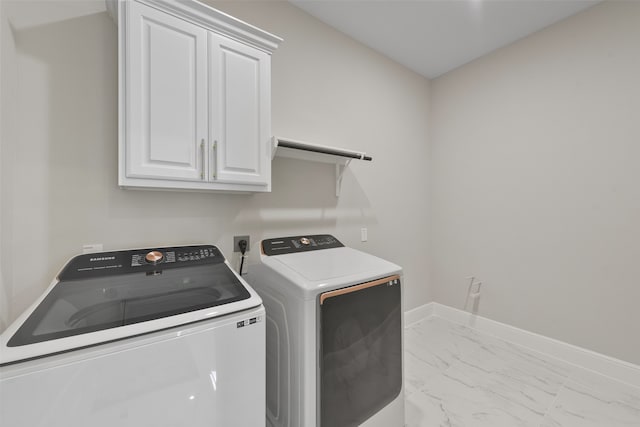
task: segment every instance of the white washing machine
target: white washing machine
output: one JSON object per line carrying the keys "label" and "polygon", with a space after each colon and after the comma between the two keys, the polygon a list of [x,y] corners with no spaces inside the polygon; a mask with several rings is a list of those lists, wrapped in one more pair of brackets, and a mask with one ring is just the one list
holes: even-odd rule
{"label": "white washing machine", "polygon": [[251,267],[246,278],[262,298],[267,311],[267,422],[275,427],[403,427],[404,422],[401,267],[379,258],[345,246],[330,234],[269,239],[261,242],[260,264]]}
{"label": "white washing machine", "polygon": [[0,425],[10,427],[116,427],[244,427],[265,425],[265,313],[259,296],[229,266],[221,252],[216,247],[207,245],[132,250],[87,254],[76,257],[66,265],[40,299],[12,324],[0,337]]}

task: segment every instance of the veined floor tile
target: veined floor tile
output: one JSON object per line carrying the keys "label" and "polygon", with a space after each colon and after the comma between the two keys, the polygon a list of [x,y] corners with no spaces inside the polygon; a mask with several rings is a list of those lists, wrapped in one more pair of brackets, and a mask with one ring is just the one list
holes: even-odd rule
{"label": "veined floor tile", "polygon": [[415,359],[423,364],[423,370],[430,375],[441,373],[464,354],[469,354],[481,349],[484,344],[481,336],[469,328],[437,318],[431,318],[413,325],[405,330],[405,339],[404,343],[405,353],[413,355]]}
{"label": "veined floor tile", "polygon": [[428,362],[420,358],[421,355],[405,351],[404,356],[404,392],[406,397],[418,391],[425,386],[428,379],[438,374],[437,373]]}
{"label": "veined floor tile", "polygon": [[405,395],[405,423],[406,427],[427,427],[446,426],[446,416],[442,416],[437,419],[429,415],[430,408],[433,404],[432,402],[425,394],[418,391],[418,392]]}
{"label": "veined floor tile", "polygon": [[589,389],[598,390],[599,394],[607,396],[613,400],[619,401],[632,407],[640,409],[640,388],[635,387],[628,384],[621,383],[617,381],[589,370],[579,368],[575,368],[570,378],[571,380],[584,386]]}
{"label": "veined floor tile", "polygon": [[485,360],[496,359],[503,360],[505,363],[512,362],[517,366],[530,366],[549,374],[553,374],[567,379],[574,372],[574,366],[570,364],[535,351],[512,343],[495,338],[489,337],[480,351],[474,353],[474,357]]}
{"label": "veined floor tile", "polygon": [[565,383],[574,370],[570,365],[524,348],[505,342],[500,343],[492,342],[480,350],[462,358],[459,365],[452,366],[457,370],[474,376],[485,383],[496,383],[496,386],[501,386],[521,395],[532,403],[536,402],[545,409],[555,397],[563,383]]}
{"label": "veined floor tile", "polygon": [[407,427],[640,427],[640,389],[613,380],[534,351],[437,317],[433,317],[409,327],[405,332],[405,402]]}
{"label": "veined floor tile", "polygon": [[443,372],[459,359],[462,354],[468,354],[480,349],[482,344],[473,335],[471,330],[462,326],[455,325],[438,318],[432,318],[413,325],[405,330],[404,345],[405,379],[405,393],[409,395],[423,387],[428,379]]}
{"label": "veined floor tile", "polygon": [[[487,358],[486,354],[474,354],[460,361],[444,373],[446,377],[458,382],[457,386],[461,389],[468,387],[481,392],[485,395],[488,403],[495,406],[506,405],[505,407],[519,409],[513,414],[522,419],[530,419],[538,416],[542,417],[555,398],[566,378],[557,374],[545,367],[521,360],[497,358]],[[438,390],[431,390],[432,395]]]}
{"label": "veined floor tile", "polygon": [[540,427],[640,427],[640,408],[635,407],[616,399],[605,391],[592,389],[570,380],[560,391],[557,399],[548,413]]}
{"label": "veined floor tile", "polygon": [[515,396],[504,388],[495,388],[495,384],[485,383],[466,377],[452,368],[448,372],[431,379],[427,387],[409,397],[406,405],[410,410],[407,421],[411,427],[449,426],[454,427],[538,427],[543,418],[543,414],[526,402],[519,396]]}

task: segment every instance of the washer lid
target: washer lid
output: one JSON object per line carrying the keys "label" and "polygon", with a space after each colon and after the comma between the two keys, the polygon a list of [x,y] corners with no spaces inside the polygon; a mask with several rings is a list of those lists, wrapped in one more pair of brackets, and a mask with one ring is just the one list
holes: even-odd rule
{"label": "washer lid", "polygon": [[[251,308],[260,305],[261,300],[249,286],[230,269],[221,253],[213,246],[186,247],[112,252],[79,256],[70,261],[59,276],[36,303],[0,336],[1,352],[0,364],[96,344],[151,332]],[[156,256],[147,263],[140,261],[145,253],[158,253],[167,261],[159,264]]]}
{"label": "washer lid", "polygon": [[217,264],[196,266],[185,269],[174,269],[148,274],[133,274],[72,281],[62,281],[56,284],[11,338],[6,342],[9,348],[83,334],[176,315],[244,300],[250,298],[250,294],[225,264]]}

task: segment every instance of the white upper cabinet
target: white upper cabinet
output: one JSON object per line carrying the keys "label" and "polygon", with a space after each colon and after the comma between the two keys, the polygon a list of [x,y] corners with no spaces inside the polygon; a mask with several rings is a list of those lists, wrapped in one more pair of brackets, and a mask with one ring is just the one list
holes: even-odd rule
{"label": "white upper cabinet", "polygon": [[215,142],[216,148],[214,155],[216,170],[212,172],[218,181],[263,185],[268,185],[270,178],[271,153],[269,136],[270,108],[268,103],[270,78],[269,55],[265,53],[230,39],[209,33],[210,107],[212,121],[210,125],[211,137]]}
{"label": "white upper cabinet", "polygon": [[126,178],[139,178],[187,180],[201,180],[204,162],[199,149],[201,142],[207,135],[207,30],[136,2],[131,2],[129,20],[129,47],[128,70],[126,78],[129,99],[125,150]]}
{"label": "white upper cabinet", "polygon": [[178,2],[167,0],[109,0],[107,4],[119,25],[119,184],[124,187],[141,188],[260,192],[271,191],[271,159],[270,66],[271,54],[281,39],[195,1]]}

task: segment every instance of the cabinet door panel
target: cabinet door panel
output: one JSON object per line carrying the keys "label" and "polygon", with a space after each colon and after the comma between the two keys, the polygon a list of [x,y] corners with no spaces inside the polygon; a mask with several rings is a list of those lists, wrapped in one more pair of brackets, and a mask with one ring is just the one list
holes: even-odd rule
{"label": "cabinet door panel", "polygon": [[201,141],[206,135],[207,108],[206,97],[206,30],[136,2],[129,2],[129,31],[130,39],[128,84],[130,120],[127,124],[128,134],[127,176],[164,179],[201,180],[204,171],[201,153]]}
{"label": "cabinet door panel", "polygon": [[218,181],[268,185],[270,177],[269,133],[270,81],[269,68],[270,56],[261,51],[214,34],[210,34],[209,44],[211,81],[210,88],[211,134],[217,145],[215,156],[215,168],[212,173]]}

